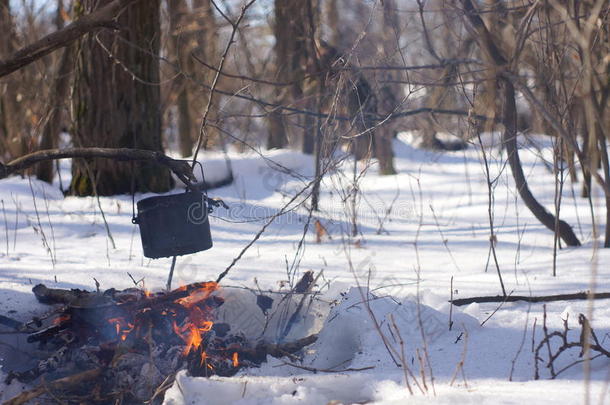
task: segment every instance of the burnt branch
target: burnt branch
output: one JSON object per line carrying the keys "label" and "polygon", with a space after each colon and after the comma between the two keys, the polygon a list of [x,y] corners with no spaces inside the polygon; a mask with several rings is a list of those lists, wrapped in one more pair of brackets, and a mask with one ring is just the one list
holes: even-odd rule
{"label": "burnt branch", "polygon": [[101,375],[102,369],[97,368],[97,369],[88,370],[83,372],[59,379],[50,383],[42,384],[36,388],[26,391],[6,402],[5,405],[21,405],[41,396],[50,390],[65,390],[70,389],[97,378]]}
{"label": "burnt branch", "polygon": [[78,289],[55,289],[46,287],[44,284],[37,284],[32,290],[37,300],[41,303],[49,305],[60,304],[68,304],[86,295],[91,293],[87,291]]}
{"label": "burnt branch", "polygon": [[56,31],[19,50],[5,60],[0,62],[0,77],[5,76],[25,66],[58,49],[67,46],[89,32],[104,28],[117,29],[119,28],[115,20],[115,18],[121,10],[137,0],[115,0],[105,6],[87,15],[81,17],[61,30]]}

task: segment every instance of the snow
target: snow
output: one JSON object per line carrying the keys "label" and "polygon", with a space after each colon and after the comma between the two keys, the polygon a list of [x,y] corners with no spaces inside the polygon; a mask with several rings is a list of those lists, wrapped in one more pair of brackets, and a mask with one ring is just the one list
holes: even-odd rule
{"label": "snow", "polygon": [[[595,402],[606,393],[609,361],[600,358],[591,362],[591,378],[587,384],[582,363],[570,368],[553,381],[541,365],[541,380],[534,381],[533,341],[540,342],[543,304],[507,303],[497,310],[499,304],[473,304],[452,310],[453,329],[449,330],[451,284],[454,298],[501,294],[497,271],[489,250],[488,190],[480,147],[476,144],[464,151],[437,154],[415,148],[408,134],[402,134],[395,142],[397,176],[377,176],[375,165],[358,164],[357,170],[367,170],[359,185],[362,195],[358,199],[358,236],[351,237],[350,198],[346,198],[352,181],[353,162],[347,160],[324,177],[320,209],[312,220],[320,220],[332,237],[316,245],[313,221],[302,248],[299,244],[308,215],[304,198],[297,198],[285,215],[276,218],[259,240],[241,258],[222,282],[228,299],[221,317],[236,320],[245,333],[277,340],[287,321],[272,318],[268,329],[261,329],[265,317],[255,303],[255,294],[243,287],[262,291],[273,298],[278,309],[280,292],[307,270],[323,273],[317,282],[320,293],[298,325],[291,329],[288,340],[319,331],[319,340],[306,352],[300,368],[286,364],[294,361],[271,359],[259,369],[242,370],[236,378],[192,378],[181,372],[166,396],[166,404],[268,404],[383,403],[582,403],[587,392]],[[116,248],[108,236],[96,198],[63,197],[58,186],[15,176],[0,181],[0,313],[24,321],[49,309],[37,303],[30,289],[39,282],[53,287],[94,289],[96,279],[103,288],[127,288],[142,277],[148,289],[163,289],[171,259],[150,260],[143,257],[137,227],[131,223],[132,207],[130,195],[99,199]],[[553,274],[553,235],[535,220],[519,199],[503,155],[497,148],[487,150],[494,187],[494,216],[497,256],[507,293],[529,295],[569,293],[589,290],[593,284],[598,292],[608,290],[610,275],[604,270],[610,254],[594,237],[588,200],[579,197],[580,185],[566,181],[560,217],[571,224],[584,246],[557,250],[556,278]],[[313,159],[293,151],[228,152],[237,181],[209,194],[228,203],[230,210],[217,209],[211,219],[213,249],[178,259],[173,285],[215,279],[254,237],[263,225],[313,178]],[[550,141],[535,137],[521,141],[521,157],[533,193],[552,213],[555,185],[548,163],[553,161]],[[610,310],[604,299],[591,303],[579,301],[547,303],[549,330],[561,329],[562,319],[569,318],[574,340],[578,338],[577,314],[592,314],[592,324],[601,340],[610,329]],[[391,358],[401,351],[397,330],[404,341],[404,359],[421,383],[419,354],[429,358],[429,367],[424,367],[429,392],[422,394],[415,385],[413,398],[405,386],[403,370]],[[7,362],[19,361],[30,347],[15,335],[0,335],[0,356]],[[205,152],[201,158],[208,181],[225,176],[227,166],[223,153]],[[593,200],[598,235],[603,234],[603,195],[596,189]],[[578,359],[578,348],[557,360],[558,369]],[[18,392],[21,386],[0,386],[3,401]],[[303,368],[363,369],[367,370],[313,373]],[[497,145],[497,134],[485,134],[481,140],[486,146]],[[62,184],[69,180],[69,162],[62,162]],[[455,371],[463,359],[463,374]],[[136,200],[151,196],[137,195]]]}

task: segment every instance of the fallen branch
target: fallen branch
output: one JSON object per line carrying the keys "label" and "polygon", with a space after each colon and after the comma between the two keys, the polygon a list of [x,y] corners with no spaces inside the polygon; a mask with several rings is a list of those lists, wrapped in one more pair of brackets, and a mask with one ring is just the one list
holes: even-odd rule
{"label": "fallen branch", "polygon": [[544,296],[517,296],[513,295],[505,296],[486,296],[466,298],[451,300],[449,302],[457,306],[467,305],[473,303],[487,303],[510,302],[522,301],[534,303],[543,302],[574,300],[601,299],[610,299],[610,292],[596,293],[592,294],[585,292],[579,292],[580,293],[550,295]]}
{"label": "fallen branch", "polygon": [[66,390],[82,384],[83,383],[94,379],[101,375],[102,369],[97,368],[59,379],[49,383],[44,383],[33,389],[23,392],[17,396],[5,402],[5,405],[19,405],[24,404],[42,395],[49,390]]}

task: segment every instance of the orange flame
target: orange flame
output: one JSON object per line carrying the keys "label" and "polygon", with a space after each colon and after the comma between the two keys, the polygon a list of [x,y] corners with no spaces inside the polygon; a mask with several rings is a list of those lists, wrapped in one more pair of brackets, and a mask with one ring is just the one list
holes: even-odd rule
{"label": "orange flame", "polygon": [[135,325],[126,321],[123,317],[118,317],[116,318],[112,318],[108,319],[108,323],[114,324],[115,328],[116,334],[122,341],[126,340],[128,334],[134,329]]}
{"label": "orange flame", "polygon": [[64,314],[54,319],[53,322],[54,325],[59,325],[71,319],[70,315]]}
{"label": "orange flame", "polygon": [[204,333],[210,331],[213,325],[213,322],[207,321],[200,327],[198,327],[194,324],[190,322],[180,328],[174,321],[173,326],[174,332],[186,343],[186,347],[183,352],[185,356],[189,354],[191,350],[195,350],[199,348],[203,340],[201,333]]}
{"label": "orange flame", "polygon": [[[209,355],[203,350],[204,342],[207,333],[211,331],[214,325],[213,318],[213,305],[206,301],[213,293],[219,289],[219,285],[215,282],[202,282],[180,287],[177,291],[188,292],[187,296],[175,300],[174,304],[181,305],[183,309],[165,308],[161,311],[162,315],[172,317],[172,330],[186,344],[181,355],[186,356],[192,352],[201,353],[201,365],[208,369],[213,370]],[[139,335],[140,326],[136,316],[133,320],[120,317],[114,317],[106,320],[114,328],[117,340],[125,341],[130,333],[136,329],[135,335]],[[238,367],[239,363],[238,353],[236,352],[224,359],[232,363],[234,367]],[[152,292],[143,287],[144,300],[155,296]],[[140,314],[150,310],[150,308],[139,309]],[[184,308],[189,315],[182,317]],[[64,320],[55,319],[58,323]]]}
{"label": "orange flame", "polygon": [[239,366],[238,353],[236,352],[234,352],[232,356],[232,359],[233,367],[237,368]]}
{"label": "orange flame", "polygon": [[[186,297],[176,300],[176,304],[177,303],[185,307],[190,309],[196,304],[208,298],[215,291],[219,289],[219,285],[215,282],[204,282],[202,283],[198,283],[198,288],[193,291]],[[187,287],[182,287],[178,290],[185,290]]]}
{"label": "orange flame", "polygon": [[[197,287],[189,291],[189,295],[183,298],[174,301],[188,310],[188,315],[181,327],[174,321],[172,324],[174,332],[183,340],[186,345],[182,354],[185,356],[201,347],[205,334],[211,330],[214,324],[211,318],[211,312],[204,306],[198,305],[210,297],[213,292],[219,289],[218,283],[212,282],[204,282],[206,283],[191,284],[188,288]],[[213,369],[212,365],[208,363],[208,354],[202,349],[201,354],[200,364],[211,370]],[[178,289],[178,291],[186,291],[188,287],[184,286]],[[167,314],[176,316],[176,311],[170,312],[169,310]]]}

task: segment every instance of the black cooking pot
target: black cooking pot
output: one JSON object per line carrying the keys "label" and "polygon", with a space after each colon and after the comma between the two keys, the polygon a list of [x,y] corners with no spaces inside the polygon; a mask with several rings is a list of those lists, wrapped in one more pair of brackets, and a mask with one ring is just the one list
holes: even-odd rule
{"label": "black cooking pot", "polygon": [[137,204],[138,215],[132,220],[139,225],[144,255],[149,258],[156,258],[186,255],[210,249],[212,244],[208,214],[209,208],[207,196],[199,191],[190,191],[185,193],[163,196],[157,196],[140,200]]}

